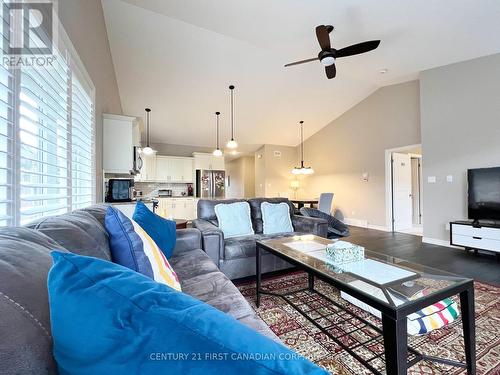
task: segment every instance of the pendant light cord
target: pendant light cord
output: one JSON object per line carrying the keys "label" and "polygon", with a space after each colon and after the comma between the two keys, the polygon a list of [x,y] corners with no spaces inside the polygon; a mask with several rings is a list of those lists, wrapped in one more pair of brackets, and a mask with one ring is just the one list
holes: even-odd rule
{"label": "pendant light cord", "polygon": [[147,108],[145,110],[147,113],[147,130],[146,128],[147,134],[147,147],[150,147],[150,115],[151,109]]}
{"label": "pendant light cord", "polygon": [[216,112],[215,115],[216,113],[216,149],[219,150],[219,118],[220,112]]}
{"label": "pendant light cord", "polygon": [[304,168],[304,148],[303,131],[303,122],[305,121],[300,121],[301,131],[301,167]]}
{"label": "pendant light cord", "polygon": [[231,92],[231,97],[230,101],[231,107],[231,140],[234,140],[234,104],[233,93],[234,87],[232,84],[229,88]]}

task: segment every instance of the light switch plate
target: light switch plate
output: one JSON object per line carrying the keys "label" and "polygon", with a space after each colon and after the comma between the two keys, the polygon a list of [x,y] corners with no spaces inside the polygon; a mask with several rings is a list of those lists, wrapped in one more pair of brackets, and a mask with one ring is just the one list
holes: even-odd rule
{"label": "light switch plate", "polygon": [[448,183],[452,183],[453,181],[453,177],[452,175],[448,175],[446,176],[446,180]]}
{"label": "light switch plate", "polygon": [[428,176],[427,180],[429,184],[430,183],[436,183],[436,176]]}

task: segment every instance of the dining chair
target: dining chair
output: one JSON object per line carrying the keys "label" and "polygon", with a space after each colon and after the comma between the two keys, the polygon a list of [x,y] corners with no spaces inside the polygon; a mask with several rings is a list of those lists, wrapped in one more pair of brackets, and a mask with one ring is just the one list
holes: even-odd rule
{"label": "dining chair", "polygon": [[318,206],[318,210],[325,213],[329,215],[331,214],[332,203],[334,195],[334,193],[321,193],[319,199]]}

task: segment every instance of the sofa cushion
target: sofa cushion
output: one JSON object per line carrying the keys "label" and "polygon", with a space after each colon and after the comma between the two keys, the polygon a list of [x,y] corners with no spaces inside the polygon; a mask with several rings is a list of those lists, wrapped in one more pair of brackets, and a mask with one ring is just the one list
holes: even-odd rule
{"label": "sofa cushion", "polygon": [[[326,372],[284,346],[263,336],[216,309],[183,293],[179,293],[146,277],[121,266],[94,258],[54,252],[54,265],[50,272],[48,283],[55,355],[61,374],[124,374],[192,373],[217,374],[224,372],[246,374],[326,374]],[[190,357],[186,360],[154,360],[167,353],[187,353]],[[237,360],[233,355],[244,356],[246,360]],[[228,357],[220,359],[225,352]],[[202,361],[193,359],[193,354]]]}
{"label": "sofa cushion", "polygon": [[54,240],[63,247],[71,251],[81,255],[91,256],[107,260],[111,260],[108,235],[105,229],[97,219],[89,212],[82,210],[78,210],[71,213],[43,218],[36,222],[30,223],[27,227],[38,230]]}
{"label": "sofa cushion", "polygon": [[240,258],[255,257],[256,251],[256,241],[276,238],[281,237],[286,237],[305,234],[303,233],[294,232],[290,233],[277,233],[269,235],[260,234],[256,234],[251,236],[236,237],[225,240],[224,257],[225,260],[239,259]]}
{"label": "sofa cushion", "polygon": [[197,218],[202,219],[208,221],[212,224],[218,226],[217,217],[215,211],[215,205],[223,203],[228,204],[238,202],[244,202],[247,200],[241,199],[229,199],[219,200],[199,199],[197,206]]}
{"label": "sofa cushion", "polygon": [[200,249],[196,249],[176,255],[171,259],[171,263],[177,274],[181,282],[183,292],[188,294],[230,315],[249,327],[274,340],[279,340],[266,324],[259,318],[243,296],[230,280],[220,271],[206,253]]}
{"label": "sofa cushion", "polygon": [[5,374],[56,374],[56,367],[52,354],[52,343],[47,286],[47,275],[52,263],[50,251],[54,249],[65,251],[58,243],[42,233],[28,228],[19,228],[7,227],[0,229],[0,373]]}
{"label": "sofa cushion", "polygon": [[261,205],[263,202],[276,203],[283,203],[281,202],[287,203],[290,207],[290,213],[291,217],[294,213],[294,208],[290,201],[286,198],[254,198],[248,200],[249,205],[250,203],[252,222],[255,233],[259,234],[263,233],[263,223],[262,218]]}
{"label": "sofa cushion", "polygon": [[93,217],[97,219],[103,228],[104,228],[105,215],[107,210],[107,208],[111,206],[109,203],[100,203],[85,208],[80,210],[86,212],[87,212],[93,216]]}

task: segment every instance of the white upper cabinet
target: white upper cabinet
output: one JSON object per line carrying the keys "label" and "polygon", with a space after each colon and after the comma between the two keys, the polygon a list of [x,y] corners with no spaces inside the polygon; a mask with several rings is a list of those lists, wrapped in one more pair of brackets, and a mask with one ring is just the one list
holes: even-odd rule
{"label": "white upper cabinet", "polygon": [[103,114],[103,168],[105,172],[112,173],[124,173],[128,174],[133,168],[133,158],[134,146],[140,146],[140,132],[139,123],[135,117],[107,114]]}
{"label": "white upper cabinet", "polygon": [[155,181],[157,177],[157,157],[155,152],[151,155],[147,155],[141,154],[140,156],[142,160],[142,167],[139,174],[135,176],[135,181]]}
{"label": "white upper cabinet", "polygon": [[211,154],[201,153],[193,153],[195,168],[195,170],[225,170],[225,166],[224,157],[216,157]]}
{"label": "white upper cabinet", "polygon": [[156,161],[156,181],[163,182],[189,183],[193,182],[194,175],[193,170],[193,159],[191,158],[180,157],[162,156],[157,156]]}

